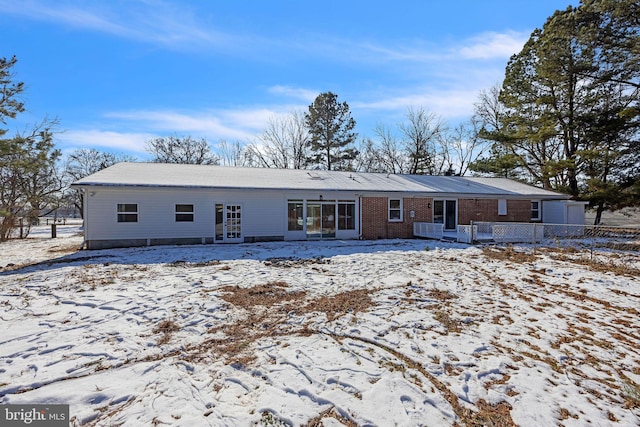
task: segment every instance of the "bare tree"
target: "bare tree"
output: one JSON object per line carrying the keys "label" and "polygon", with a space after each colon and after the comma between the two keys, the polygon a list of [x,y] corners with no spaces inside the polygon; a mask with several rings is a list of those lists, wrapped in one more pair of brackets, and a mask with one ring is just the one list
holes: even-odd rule
{"label": "bare tree", "polygon": [[439,174],[464,176],[468,171],[471,164],[483,155],[487,148],[487,142],[481,138],[480,133],[480,119],[474,115],[471,119],[459,124],[449,131],[444,133],[439,140],[439,152],[438,156],[441,160]]}
{"label": "bare tree", "polygon": [[189,136],[182,138],[174,136],[154,138],[148,141],[146,150],[154,156],[151,162],[160,163],[201,164],[216,165],[220,162],[220,158],[213,153],[209,144],[204,138],[197,140]]}
{"label": "bare tree", "polygon": [[81,217],[83,216],[83,208],[84,200],[82,191],[68,189],[68,187],[71,183],[120,162],[129,161],[137,161],[135,157],[104,152],[93,149],[82,148],[74,151],[67,155],[63,168],[63,175],[67,189],[63,197],[69,201],[79,210]]}
{"label": "bare tree", "polygon": [[231,166],[235,167],[246,166],[254,166],[253,161],[253,153],[250,153],[240,141],[228,142],[224,139],[218,141],[217,147],[218,153],[220,153],[221,164],[225,166]]}
{"label": "bare tree", "polygon": [[422,107],[415,108],[410,107],[406,115],[407,121],[399,125],[404,138],[403,144],[409,161],[409,166],[408,173],[413,174],[436,174],[438,167],[436,161],[436,143],[446,129],[446,125],[444,121],[434,113],[428,112]]}
{"label": "bare tree", "polygon": [[505,113],[505,108],[499,99],[501,88],[500,84],[496,84],[488,89],[480,91],[478,98],[478,102],[474,103],[474,116],[477,118],[473,120],[478,122],[480,128],[483,128],[488,131],[496,131],[500,129],[502,120]]}
{"label": "bare tree", "polygon": [[378,143],[380,159],[380,163],[384,166],[384,171],[388,173],[398,174],[407,173],[409,165],[408,158],[405,152],[403,152],[402,146],[396,135],[392,133],[390,129],[379,123],[375,128],[375,132],[378,137]]}
{"label": "bare tree", "polygon": [[[56,203],[56,199],[62,187],[61,180],[55,166],[60,153],[55,147],[53,141],[53,128],[58,125],[57,120],[45,118],[41,123],[34,125],[30,132],[25,131],[10,139],[0,139],[0,242],[8,239],[21,219],[27,219],[27,235],[29,225],[33,222],[37,222],[39,216]],[[27,236],[21,232],[22,238]]]}
{"label": "bare tree", "polygon": [[268,122],[266,128],[258,138],[257,142],[246,147],[257,160],[262,167],[286,169],[284,168],[304,169],[308,155],[308,148],[309,136],[305,124],[305,120],[304,113],[300,111],[295,111],[283,118],[271,118]]}
{"label": "bare tree", "polygon": [[379,148],[375,142],[371,138],[366,138],[359,143],[358,150],[358,154],[355,159],[355,170],[363,172],[367,172],[382,173],[387,171],[381,161],[381,153]]}

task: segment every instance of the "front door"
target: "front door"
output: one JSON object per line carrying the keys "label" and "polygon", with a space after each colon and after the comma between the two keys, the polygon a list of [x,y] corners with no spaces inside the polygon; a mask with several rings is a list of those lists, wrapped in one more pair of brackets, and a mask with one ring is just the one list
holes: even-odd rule
{"label": "front door", "polygon": [[444,224],[444,231],[453,231],[457,229],[457,200],[434,200],[433,217],[433,222],[435,223]]}
{"label": "front door", "polygon": [[215,207],[216,216],[215,227],[215,240],[220,242],[233,243],[242,242],[242,209],[241,205],[231,204],[216,204]]}

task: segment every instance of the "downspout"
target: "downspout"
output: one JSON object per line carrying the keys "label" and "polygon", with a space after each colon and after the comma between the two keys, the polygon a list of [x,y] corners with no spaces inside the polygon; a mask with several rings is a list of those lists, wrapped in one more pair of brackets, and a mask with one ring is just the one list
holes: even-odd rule
{"label": "downspout", "polygon": [[363,225],[362,222],[363,215],[362,214],[362,196],[358,194],[358,199],[359,209],[358,207],[359,213],[359,219],[358,232],[359,234],[358,239],[361,240],[363,239],[362,234]]}
{"label": "downspout", "polygon": [[83,221],[82,228],[83,226],[83,241],[82,245],[80,249],[88,249],[87,239],[88,231],[88,213],[89,193],[86,187],[82,187],[83,197],[84,202],[82,207],[83,213],[82,217]]}

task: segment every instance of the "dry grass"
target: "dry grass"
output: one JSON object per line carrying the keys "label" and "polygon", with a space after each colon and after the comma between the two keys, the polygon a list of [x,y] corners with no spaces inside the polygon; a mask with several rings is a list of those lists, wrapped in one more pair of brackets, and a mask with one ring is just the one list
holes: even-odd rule
{"label": "dry grass", "polygon": [[432,289],[428,291],[427,290],[427,295],[432,298],[442,302],[452,300],[458,298],[455,294],[452,293],[447,290]]}
{"label": "dry grass", "polygon": [[[500,402],[496,404],[490,404],[480,398],[476,404],[477,411],[469,409],[461,404],[457,395],[450,390],[447,386],[434,375],[429,372],[422,364],[415,361],[393,348],[376,341],[365,340],[356,336],[349,336],[350,339],[361,341],[379,348],[395,356],[403,366],[400,370],[404,372],[408,368],[419,372],[432,383],[434,387],[438,390],[451,406],[454,412],[465,426],[481,427],[485,426],[506,427],[517,427],[510,416],[511,406],[508,402]],[[338,340],[344,338],[336,335],[330,335]],[[395,362],[393,366],[399,366]]]}
{"label": "dry grass", "polygon": [[322,412],[317,416],[309,420],[303,427],[321,427],[325,425],[323,419],[329,418],[333,418],[338,421],[342,425],[348,427],[357,427],[357,424],[351,420],[339,414],[334,407],[332,407]]}
{"label": "dry grass", "polygon": [[482,250],[483,255],[487,258],[498,261],[520,263],[534,263],[539,257],[535,254],[531,254],[515,250],[512,246],[508,245],[503,249],[496,247],[491,247],[485,246]]}
{"label": "dry grass", "polygon": [[[542,252],[549,254],[554,260],[559,261],[577,264],[583,266],[589,267],[591,270],[604,273],[613,273],[617,275],[624,275],[634,277],[640,276],[640,269],[626,262],[624,257],[621,257],[617,254],[609,254],[608,260],[594,258],[592,253],[587,250],[580,250],[570,247],[564,248],[544,248],[538,249]],[[637,249],[632,249],[632,253],[637,251]]]}
{"label": "dry grass", "polygon": [[623,390],[621,394],[624,400],[623,408],[632,410],[640,409],[640,385],[635,383],[628,379],[623,386]]}
{"label": "dry grass", "polygon": [[220,260],[213,260],[198,262],[190,262],[183,260],[177,260],[170,263],[166,265],[173,267],[189,268],[192,267],[200,267],[215,266],[220,264]]}
{"label": "dry grass", "polygon": [[222,299],[238,307],[250,309],[257,305],[264,306],[272,306],[294,300],[303,300],[307,294],[303,291],[291,292],[287,291],[288,286],[287,282],[279,281],[277,282],[272,282],[262,285],[258,285],[248,288],[242,288],[238,286],[227,286],[221,289],[224,293],[221,296]]}
{"label": "dry grass", "polygon": [[158,334],[163,334],[158,340],[156,344],[161,345],[168,343],[171,339],[172,333],[180,330],[179,325],[175,321],[171,320],[164,320],[159,322],[153,330],[153,333]]}
{"label": "dry grass", "polygon": [[442,310],[438,310],[435,314],[435,320],[439,322],[444,327],[445,331],[445,336],[452,332],[461,332],[461,322],[458,320],[453,318],[446,312]]}
{"label": "dry grass", "polygon": [[47,252],[51,253],[62,254],[68,254],[75,253],[79,251],[79,247],[76,243],[71,245],[68,244],[64,245],[58,245],[50,247]]}
{"label": "dry grass", "polygon": [[371,291],[364,289],[348,291],[331,296],[324,296],[310,302],[296,312],[302,314],[312,312],[322,312],[326,314],[328,321],[332,321],[348,313],[355,314],[366,310],[374,303],[369,295]]}
{"label": "dry grass", "polygon": [[287,291],[288,285],[284,282],[271,282],[266,284],[245,288],[237,286],[228,286],[221,289],[225,292],[220,297],[227,302],[246,310],[246,316],[233,322],[210,329],[207,333],[218,336],[209,339],[197,346],[190,348],[190,358],[198,359],[211,350],[217,355],[244,365],[251,363],[255,357],[247,351],[254,342],[267,337],[288,336],[296,334],[309,335],[315,332],[303,326],[298,330],[292,330],[290,325],[285,325],[291,312],[299,315],[315,312],[324,312],[330,321],[349,313],[353,314],[365,310],[372,304],[368,290],[351,291],[310,301],[302,307],[300,302],[305,299],[306,293],[302,291],[292,292]]}
{"label": "dry grass", "polygon": [[305,267],[312,264],[330,264],[330,259],[319,257],[306,259],[302,259],[293,257],[273,257],[275,258],[270,258],[264,261],[264,266],[282,267],[286,268],[291,267]]}

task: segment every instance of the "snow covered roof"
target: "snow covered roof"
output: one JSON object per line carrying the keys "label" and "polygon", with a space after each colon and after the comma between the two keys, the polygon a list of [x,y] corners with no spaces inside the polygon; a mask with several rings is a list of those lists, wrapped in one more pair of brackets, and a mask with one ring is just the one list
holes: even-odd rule
{"label": "snow covered roof", "polygon": [[539,198],[566,199],[568,196],[539,188],[504,178],[489,178],[385,174],[335,171],[229,167],[218,166],[151,163],[132,163],[122,162],[74,182],[74,186],[180,187],[203,188],[249,189],[310,190],[332,191],[425,193],[433,195],[456,194],[483,196],[530,196]]}

